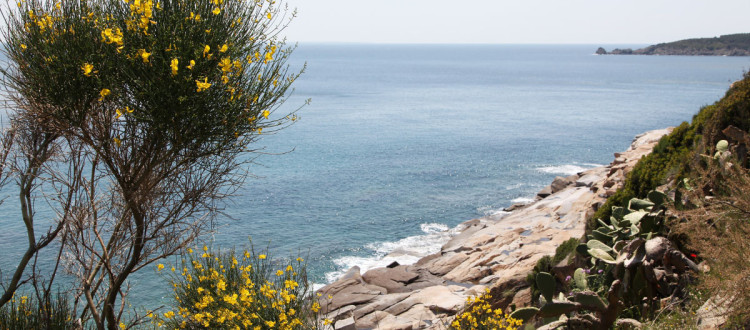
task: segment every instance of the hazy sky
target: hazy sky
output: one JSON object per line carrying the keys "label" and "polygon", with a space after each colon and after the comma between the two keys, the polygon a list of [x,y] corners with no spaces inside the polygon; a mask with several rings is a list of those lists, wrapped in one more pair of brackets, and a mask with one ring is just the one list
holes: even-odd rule
{"label": "hazy sky", "polygon": [[582,43],[591,44],[632,43],[657,43],[695,37],[708,37],[750,31],[750,0],[514,0],[463,0],[286,0],[289,5],[298,9],[298,15],[286,32],[289,41],[312,42],[418,43]]}

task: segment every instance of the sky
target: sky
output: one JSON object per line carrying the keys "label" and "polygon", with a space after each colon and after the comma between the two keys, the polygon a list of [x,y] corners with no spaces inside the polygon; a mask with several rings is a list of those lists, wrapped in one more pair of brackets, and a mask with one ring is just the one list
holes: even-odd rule
{"label": "sky", "polygon": [[746,17],[750,10],[750,0],[493,0],[303,0],[284,0],[290,7],[297,9],[297,16],[284,33],[291,42],[374,43],[477,43],[502,44],[648,44],[700,37],[711,37],[727,34],[750,32],[750,20]]}

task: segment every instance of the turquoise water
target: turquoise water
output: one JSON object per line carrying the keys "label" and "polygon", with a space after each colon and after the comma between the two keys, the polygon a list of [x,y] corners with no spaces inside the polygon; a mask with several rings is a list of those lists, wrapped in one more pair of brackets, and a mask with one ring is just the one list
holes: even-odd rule
{"label": "turquoise water", "polygon": [[[347,45],[301,44],[293,56],[291,65],[298,68],[306,61],[309,69],[296,83],[296,91],[281,111],[294,109],[311,97],[312,103],[300,110],[297,124],[259,141],[268,155],[261,155],[250,171],[254,174],[225,211],[231,218],[222,218],[217,232],[208,238],[216,247],[245,246],[250,236],[257,245],[269,244],[275,255],[307,255],[315,283],[324,283],[355,264],[367,268],[389,261],[382,256],[395,250],[417,255],[436,251],[448,235],[445,231],[464,221],[486,215],[499,214],[502,207],[530,198],[557,175],[571,174],[596,165],[610,163],[613,153],[626,149],[636,134],[686,121],[703,106],[715,102],[750,65],[750,58],[712,57],[677,57],[595,56],[596,45],[554,46],[466,45]],[[168,293],[150,269],[134,279],[134,295],[154,302]],[[0,249],[14,251],[24,238],[12,230],[0,232]],[[13,252],[0,256],[0,266],[11,265]],[[16,217],[2,217],[4,228],[15,226]],[[417,257],[407,256],[400,259],[407,262]]]}

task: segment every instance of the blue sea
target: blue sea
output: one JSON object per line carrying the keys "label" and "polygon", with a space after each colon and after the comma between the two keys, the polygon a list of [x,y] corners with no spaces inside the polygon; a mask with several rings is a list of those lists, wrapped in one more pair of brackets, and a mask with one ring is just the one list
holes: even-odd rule
{"label": "blue sea", "polygon": [[[393,262],[414,262],[418,256],[438,251],[456,225],[472,218],[502,214],[502,209],[515,202],[528,201],[557,175],[568,175],[612,161],[614,152],[625,150],[637,133],[687,122],[703,106],[715,102],[750,66],[750,57],[594,56],[597,45],[421,45],[299,44],[289,64],[298,69],[307,63],[307,70],[295,84],[295,91],[277,114],[293,111],[310,98],[312,102],[297,112],[300,118],[294,125],[259,140],[263,150],[250,170],[252,175],[226,209],[216,232],[203,238],[215,247],[247,247],[250,237],[257,248],[269,246],[274,256],[306,256],[314,284],[326,284],[355,264],[365,269]],[[170,293],[149,268],[133,278],[134,296],[140,301],[159,302]],[[25,236],[7,230],[0,234],[0,250],[17,251]],[[12,252],[0,257],[1,268],[13,267]],[[19,221],[10,217],[1,217],[2,222]],[[395,250],[401,255],[384,257]],[[635,48],[643,45],[611,45]]]}

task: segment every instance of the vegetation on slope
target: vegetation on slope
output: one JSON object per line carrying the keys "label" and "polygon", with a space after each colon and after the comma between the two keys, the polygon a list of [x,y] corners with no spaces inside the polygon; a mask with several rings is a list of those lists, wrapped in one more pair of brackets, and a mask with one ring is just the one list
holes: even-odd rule
{"label": "vegetation on slope", "polygon": [[[746,256],[750,254],[750,156],[750,73],[741,80],[734,83],[721,100],[700,110],[689,123],[685,122],[660,141],[651,154],[643,158],[627,176],[624,187],[608,200],[588,223],[587,234],[574,252],[556,255],[555,260],[567,260],[567,266],[553,262],[551,257],[543,258],[529,277],[534,302],[541,300],[539,309],[532,307],[521,308],[518,313],[528,315],[528,323],[569,326],[579,323],[606,329],[614,324],[655,328],[701,326],[711,318],[714,326],[743,327],[750,325],[750,291],[744,283],[750,274]],[[666,253],[657,257],[652,256],[653,247],[657,242],[666,248]],[[576,269],[576,275],[561,281],[562,271]],[[556,321],[558,314],[567,316],[566,322]],[[536,298],[547,290],[545,299]]]}

